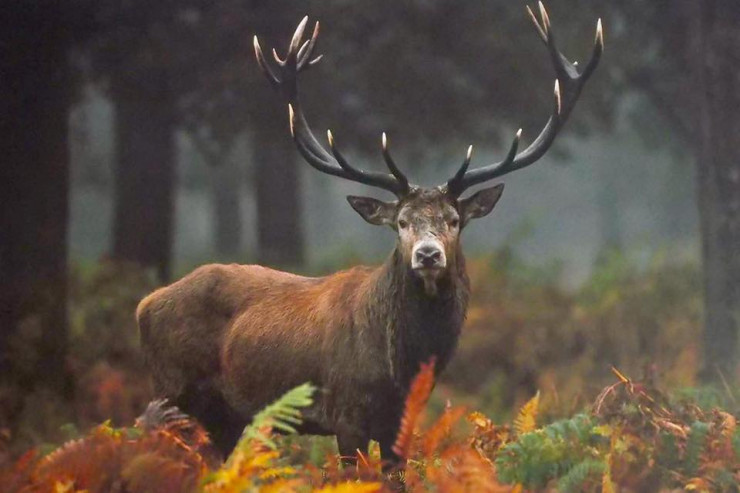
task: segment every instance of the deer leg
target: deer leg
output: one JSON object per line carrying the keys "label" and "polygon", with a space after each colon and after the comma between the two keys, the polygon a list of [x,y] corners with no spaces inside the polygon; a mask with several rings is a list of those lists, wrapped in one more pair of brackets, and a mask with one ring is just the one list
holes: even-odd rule
{"label": "deer leg", "polygon": [[337,432],[337,443],[340,456],[342,463],[346,466],[352,466],[356,464],[357,460],[357,452],[358,450],[366,455],[369,444],[369,438],[367,434],[358,430],[351,429],[353,430],[345,430]]}
{"label": "deer leg", "polygon": [[379,440],[381,454],[381,458],[383,461],[383,473],[391,473],[403,469],[405,466],[405,461],[393,451],[393,445],[395,442],[395,435],[389,435],[389,437]]}
{"label": "deer leg", "polygon": [[197,419],[210,435],[213,444],[221,454],[224,461],[230,454],[236,445],[244,427],[247,423],[225,400],[218,390],[207,384],[188,386],[185,393],[173,402],[183,411]]}

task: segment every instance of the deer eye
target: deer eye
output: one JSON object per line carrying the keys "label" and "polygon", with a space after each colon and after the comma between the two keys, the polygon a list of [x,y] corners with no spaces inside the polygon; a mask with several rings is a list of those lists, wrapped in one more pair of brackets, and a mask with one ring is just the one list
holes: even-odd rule
{"label": "deer eye", "polygon": [[457,228],[459,225],[459,219],[457,218],[452,218],[449,222],[449,226],[452,228]]}
{"label": "deer eye", "polygon": [[408,222],[405,220],[401,219],[398,221],[398,225],[400,229],[404,229],[408,227]]}

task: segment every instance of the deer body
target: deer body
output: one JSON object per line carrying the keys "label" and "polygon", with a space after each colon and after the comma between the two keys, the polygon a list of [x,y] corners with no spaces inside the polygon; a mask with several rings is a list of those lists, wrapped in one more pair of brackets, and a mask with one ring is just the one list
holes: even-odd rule
{"label": "deer body", "polygon": [[[465,314],[469,288],[464,268],[444,279],[434,300],[425,295],[423,283],[410,272],[396,250],[380,268],[357,267],[320,278],[308,278],[253,265],[207,265],[144,299],[137,313],[145,355],[153,373],[156,392],[169,398],[207,424],[229,415],[230,428],[241,429],[255,413],[293,387],[310,380],[321,389],[312,407],[305,411],[303,431],[318,434],[336,434],[344,455],[364,446],[369,439],[379,440],[390,453],[408,386],[420,363],[435,357],[440,371],[451,358]],[[232,447],[239,434],[223,437],[217,433],[213,437],[224,452]],[[186,393],[206,388],[206,402],[194,402]],[[214,392],[224,397],[213,403]]]}
{"label": "deer body", "polygon": [[253,415],[289,389],[308,381],[320,388],[313,407],[305,411],[302,433],[336,434],[340,452],[346,458],[365,448],[370,438],[379,441],[383,460],[396,461],[392,449],[410,382],[422,363],[435,357],[437,372],[443,370],[454,351],[467,308],[469,285],[460,243],[460,232],[471,220],[489,214],[502,194],[502,183],[462,198],[464,190],[532,164],[545,154],[575,105],[585,83],[597,65],[603,49],[603,35],[599,21],[593,55],[582,72],[557,51],[545,7],[540,2],[540,20],[529,10],[541,38],[548,48],[557,77],[552,115],[539,135],[528,147],[518,154],[519,130],[505,160],[469,171],[472,145],[457,173],[443,185],[429,188],[411,184],[390,156],[385,133],[382,139],[382,153],[390,174],[361,170],[350,165],[336,147],[332,134],[328,131],[329,151],[324,148],[310,129],[298,97],[297,75],[321,59],[312,57],[320,28],[317,22],[310,40],[302,41],[307,18],[298,25],[284,60],[273,50],[276,68],[267,63],[255,36],[254,45],[257,61],[270,82],[288,101],[290,130],[297,148],[308,164],[323,173],[387,190],[398,198],[390,203],[367,197],[348,196],[349,203],[368,223],[390,227],[398,234],[395,248],[385,263],[377,268],[357,267],[320,278],[303,277],[258,266],[208,265],[143,299],[137,311],[143,349],[154,377],[155,391],[201,421],[224,454],[228,453]]}

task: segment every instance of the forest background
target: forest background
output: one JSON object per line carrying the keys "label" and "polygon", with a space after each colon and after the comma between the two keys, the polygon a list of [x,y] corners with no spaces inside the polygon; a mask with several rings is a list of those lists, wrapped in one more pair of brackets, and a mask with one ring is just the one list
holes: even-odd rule
{"label": "forest background", "polygon": [[[319,130],[330,126],[354,163],[371,170],[379,166],[381,131],[388,132],[398,161],[418,183],[442,183],[458,165],[468,144],[475,144],[474,165],[496,161],[519,126],[527,143],[544,124],[551,106],[553,75],[545,52],[525,13],[525,2],[385,1],[166,0],[155,3],[138,1],[47,0],[9,3],[0,13],[0,188],[0,418],[9,456],[28,446],[64,440],[64,423],[82,429],[106,419],[129,425],[152,397],[139,354],[133,311],[141,296],[206,261],[258,263],[317,275],[359,262],[378,263],[391,249],[393,234],[364,225],[344,202],[343,195],[367,193],[361,186],[324,177],[301,162],[290,141],[286,110],[258,71],[251,49],[252,35],[259,34],[265,45],[282,47],[303,14],[322,21],[320,48],[326,59],[302,81],[306,110]],[[559,0],[548,5],[563,53],[583,61],[591,49],[596,18],[604,20],[606,45],[604,57],[553,152],[534,167],[506,178],[507,190],[494,215],[464,232],[475,296],[457,356],[440,386],[438,404],[452,397],[503,419],[540,389],[548,412],[564,416],[592,400],[615,366],[674,389],[714,389],[731,401],[737,378],[740,285],[740,7],[731,0]]]}

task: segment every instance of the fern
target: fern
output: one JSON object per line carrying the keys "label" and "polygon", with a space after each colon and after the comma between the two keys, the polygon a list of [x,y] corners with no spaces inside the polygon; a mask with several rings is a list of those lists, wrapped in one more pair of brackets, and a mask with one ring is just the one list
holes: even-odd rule
{"label": "fern", "polygon": [[521,435],[518,440],[503,447],[495,461],[499,477],[504,483],[520,483],[526,488],[542,488],[551,480],[567,475],[574,466],[588,459],[592,459],[595,452],[593,448],[597,441],[603,439],[595,430],[593,421],[587,416],[581,414],[567,420],[558,421],[539,430]]}
{"label": "fern", "polygon": [[289,391],[274,402],[263,409],[254,416],[252,423],[245,428],[237,446],[237,450],[241,450],[257,442],[275,451],[278,447],[264,430],[278,430],[290,434],[296,433],[296,427],[302,423],[301,409],[312,405],[313,401],[312,396],[317,388],[308,382]]}
{"label": "fern", "polygon": [[535,430],[537,416],[539,409],[539,400],[540,394],[538,390],[535,396],[528,401],[520,410],[514,422],[514,428],[519,435],[524,434]]}
{"label": "fern", "polygon": [[465,413],[465,408],[461,407],[452,408],[447,407],[442,415],[425,433],[422,448],[422,456],[426,458],[430,458],[438,448],[441,441],[448,435],[453,427]]}
{"label": "fern", "polygon": [[680,452],[676,437],[673,434],[663,431],[659,435],[657,459],[662,467],[667,470],[671,470],[674,469],[680,465]]}
{"label": "fern", "polygon": [[736,460],[740,460],[740,428],[737,428],[733,434],[731,439],[731,443],[734,454]]}
{"label": "fern", "polygon": [[692,424],[687,441],[684,462],[684,470],[687,475],[693,476],[698,472],[702,452],[706,444],[709,431],[709,424],[699,421],[697,421]]}
{"label": "fern", "polygon": [[298,472],[295,468],[277,465],[276,461],[280,456],[277,446],[270,436],[270,431],[277,430],[291,434],[296,433],[296,427],[302,423],[301,409],[312,405],[315,388],[312,384],[306,383],[289,391],[255,415],[251,424],[246,427],[234,450],[222,467],[205,478],[202,485],[204,492],[260,491],[294,491],[301,482],[294,477]]}
{"label": "fern", "polygon": [[409,393],[406,399],[405,406],[400,428],[398,432],[396,440],[393,446],[393,451],[400,457],[407,459],[410,455],[414,429],[417,424],[422,418],[426,403],[432,391],[434,384],[434,371],[435,361],[433,357],[429,363],[422,363],[419,372],[413,380]]}
{"label": "fern", "polygon": [[589,478],[602,475],[606,472],[607,468],[606,464],[600,460],[592,459],[587,459],[571,467],[565,475],[561,477],[557,484],[557,491],[560,493],[577,493],[585,490],[584,485]]}
{"label": "fern", "polygon": [[348,481],[334,485],[329,485],[315,491],[315,493],[373,493],[381,491],[382,485],[381,483],[363,483]]}

